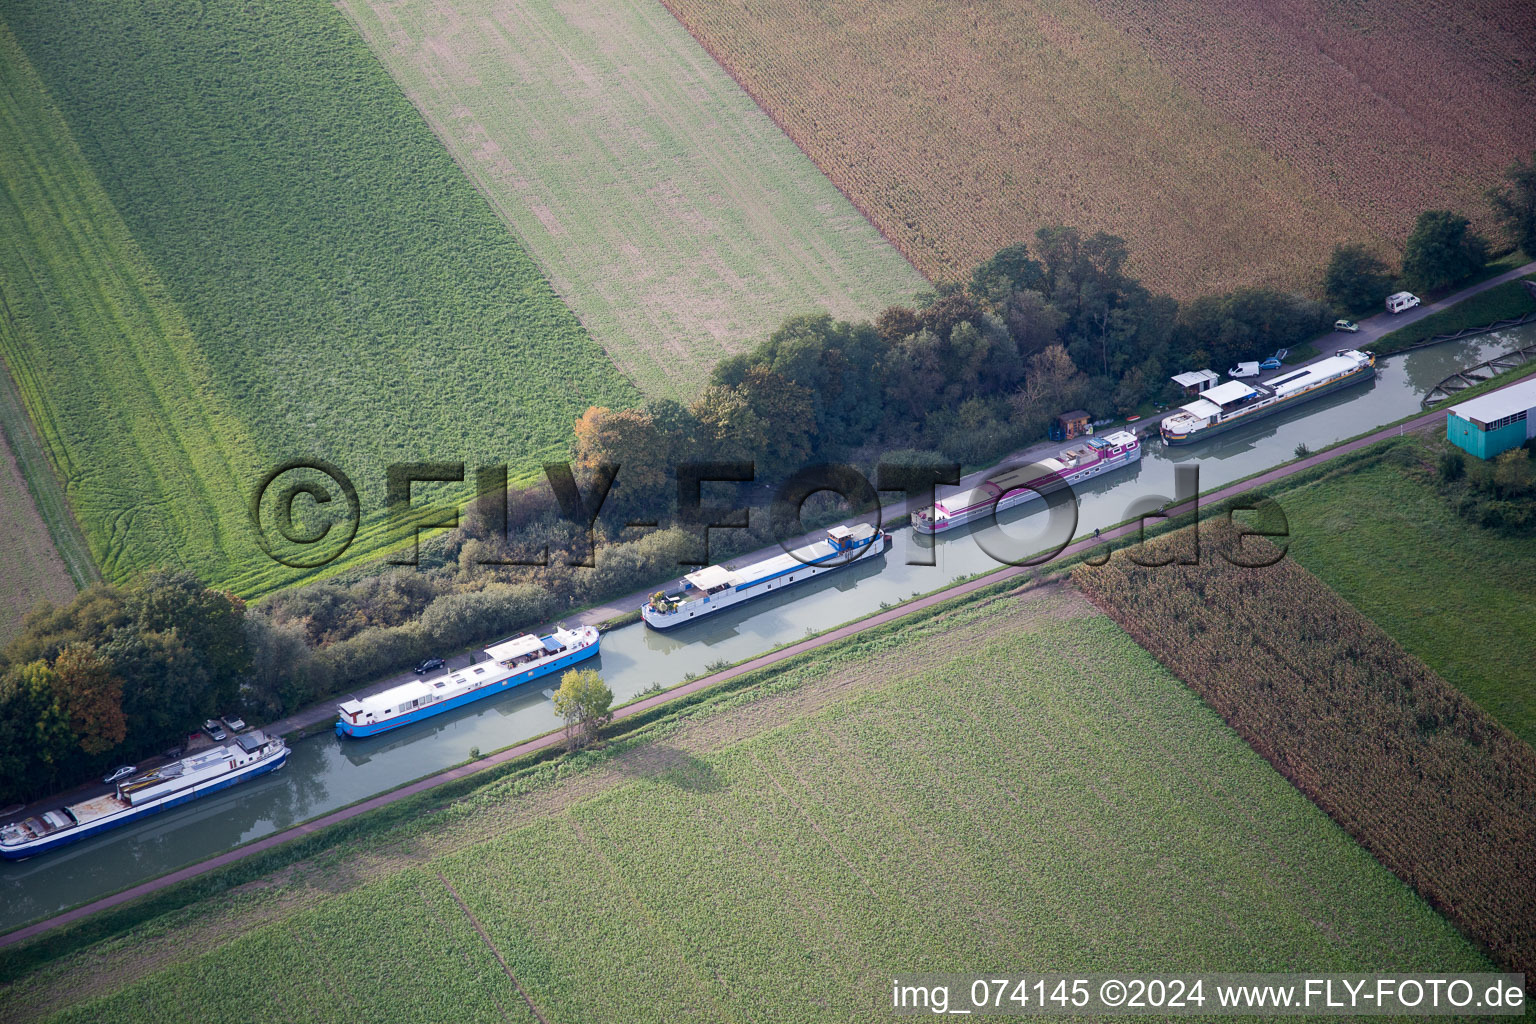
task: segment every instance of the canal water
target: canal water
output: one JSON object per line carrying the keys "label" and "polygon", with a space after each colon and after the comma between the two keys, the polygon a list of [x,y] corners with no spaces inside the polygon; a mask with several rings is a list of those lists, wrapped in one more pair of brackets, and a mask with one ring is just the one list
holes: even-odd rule
{"label": "canal water", "polygon": [[[0,864],[0,931],[104,895],[466,760],[473,749],[489,752],[560,726],[541,681],[507,695],[368,740],[342,742],[330,732],[299,741],[282,771],[95,839],[25,862]],[[621,703],[655,683],[671,685],[718,662],[734,662],[877,610],[888,604],[999,565],[985,549],[1032,552],[1056,545],[1035,502],[982,531],[965,529],[933,540],[901,529],[887,555],[669,634],[657,634],[638,624],[605,634],[597,667]],[[1174,467],[1197,465],[1202,491],[1290,461],[1299,442],[1315,449],[1420,411],[1421,398],[1445,376],[1519,344],[1536,343],[1536,324],[1521,328],[1386,358],[1372,381],[1204,442],[1171,450],[1151,441],[1140,463],[1080,486],[1076,535],[1126,519],[1134,504],[1174,497]]]}

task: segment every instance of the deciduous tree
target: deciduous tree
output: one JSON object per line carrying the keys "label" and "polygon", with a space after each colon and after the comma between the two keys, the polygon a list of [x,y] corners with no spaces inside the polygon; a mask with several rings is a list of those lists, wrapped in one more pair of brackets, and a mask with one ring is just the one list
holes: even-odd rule
{"label": "deciduous tree", "polygon": [[1488,249],[1486,241],[1470,229],[1470,221],[1452,211],[1434,210],[1421,213],[1405,245],[1403,263],[1403,275],[1410,285],[1421,290],[1432,291],[1448,287],[1464,280],[1482,268],[1487,262]]}
{"label": "deciduous tree", "polygon": [[101,754],[119,745],[126,737],[126,724],[122,707],[122,680],[113,674],[111,665],[86,644],[77,642],[69,645],[60,652],[52,667],[57,704],[83,752],[89,755]]}
{"label": "deciduous tree", "polygon": [[1391,288],[1391,280],[1385,263],[1362,245],[1352,243],[1335,246],[1325,271],[1325,290],[1328,298],[1343,310],[1356,313],[1379,309]]}
{"label": "deciduous tree", "polygon": [[1536,151],[1530,161],[1516,160],[1504,173],[1505,183],[1489,191],[1489,200],[1510,240],[1529,257],[1536,258]]}
{"label": "deciduous tree", "polygon": [[621,524],[637,517],[657,515],[666,507],[667,458],[669,445],[657,429],[654,418],[646,411],[633,409],[616,411],[605,407],[595,406],[588,409],[575,423],[575,471],[586,481],[593,479],[603,464],[618,466],[619,470],[604,504],[603,513],[606,519]]}
{"label": "deciduous tree", "polygon": [[568,670],[562,677],[561,685],[554,695],[555,710],[566,722],[565,730],[569,749],[573,750],[594,740],[601,729],[611,721],[613,694],[595,669]]}

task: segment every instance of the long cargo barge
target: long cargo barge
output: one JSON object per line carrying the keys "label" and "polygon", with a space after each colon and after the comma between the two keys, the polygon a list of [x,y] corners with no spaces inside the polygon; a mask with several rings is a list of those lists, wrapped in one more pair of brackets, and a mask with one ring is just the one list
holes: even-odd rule
{"label": "long cargo barge", "polygon": [[1248,384],[1233,380],[1201,392],[1198,398],[1164,419],[1159,428],[1164,442],[1170,445],[1187,444],[1223,433],[1310,400],[1368,380],[1374,375],[1375,355],[1367,351],[1341,350],[1334,355],[1260,383]]}
{"label": "long cargo barge", "polygon": [[287,761],[290,751],[282,737],[268,737],[259,729],[237,736],[232,743],[207,749],[158,768],[121,780],[111,792],[0,826],[0,858],[21,860],[74,843],[277,770]]}
{"label": "long cargo barge", "polygon": [[640,611],[643,620],[650,628],[665,631],[739,605],[756,598],[823,575],[884,552],[891,540],[885,531],[864,523],[852,527],[840,525],[827,530],[824,538],[804,547],[735,570],[716,564],[684,576],[674,591],[658,591]]}
{"label": "long cargo barge", "polygon": [[412,681],[365,698],[341,702],[335,731],[342,737],[365,738],[435,716],[506,691],[524,683],[564,670],[599,653],[600,637],[596,627],[585,626],[575,630],[558,629],[543,638],[527,634],[486,648],[487,660],[429,679]]}
{"label": "long cargo barge", "polygon": [[931,535],[947,531],[1044,497],[1071,485],[1136,462],[1143,456],[1140,441],[1131,431],[1118,430],[1101,437],[1091,438],[1062,450],[1057,455],[985,480],[977,486],[945,497],[929,508],[913,512],[911,518],[914,532]]}

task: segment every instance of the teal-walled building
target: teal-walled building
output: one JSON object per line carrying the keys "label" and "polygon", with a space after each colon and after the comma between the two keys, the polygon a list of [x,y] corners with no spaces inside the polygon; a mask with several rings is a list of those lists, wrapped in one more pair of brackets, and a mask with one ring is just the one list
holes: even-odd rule
{"label": "teal-walled building", "polygon": [[1522,445],[1536,433],[1536,379],[1530,379],[1478,397],[1452,407],[1448,412],[1447,437],[1454,444],[1471,454],[1485,460]]}

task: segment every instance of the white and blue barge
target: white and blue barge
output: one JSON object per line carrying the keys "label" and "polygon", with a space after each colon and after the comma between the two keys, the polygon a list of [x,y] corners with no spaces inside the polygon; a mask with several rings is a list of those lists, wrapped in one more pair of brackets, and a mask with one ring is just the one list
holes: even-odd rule
{"label": "white and blue barge", "polygon": [[546,636],[523,635],[486,648],[486,660],[425,680],[414,680],[370,696],[341,703],[335,730],[340,737],[364,738],[411,724],[507,691],[522,684],[567,669],[599,653],[600,637],[596,627],[586,626],[574,630],[558,629]]}
{"label": "white and blue barge", "polygon": [[717,564],[683,576],[675,590],[657,592],[641,610],[642,620],[652,629],[666,631],[764,596],[810,580],[883,553],[891,542],[887,532],[865,523],[850,526],[840,525],[827,530],[824,538],[806,546],[734,570]]}
{"label": "white and blue barge", "polygon": [[230,744],[208,748],[164,766],[123,779],[110,792],[0,826],[0,858],[18,861],[80,841],[274,771],[284,765],[291,751],[281,737],[267,737],[260,729],[237,736]]}

